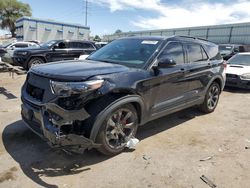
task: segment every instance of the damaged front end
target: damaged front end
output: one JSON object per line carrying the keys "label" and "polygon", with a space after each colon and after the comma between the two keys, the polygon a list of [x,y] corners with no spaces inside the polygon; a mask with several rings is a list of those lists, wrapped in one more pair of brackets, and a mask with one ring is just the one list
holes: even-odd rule
{"label": "damaged front end", "polygon": [[30,73],[22,89],[22,112],[21,110],[22,118],[31,130],[47,141],[49,145],[55,148],[60,148],[78,152],[84,151],[85,149],[96,148],[100,146],[94,142],[94,141],[88,138],[90,127],[84,127],[84,121],[88,119],[90,116],[84,107],[84,101],[88,101],[88,100],[97,96],[92,92],[102,85],[102,81],[83,82],[83,84],[79,84],[79,82],[53,82],[47,78]]}

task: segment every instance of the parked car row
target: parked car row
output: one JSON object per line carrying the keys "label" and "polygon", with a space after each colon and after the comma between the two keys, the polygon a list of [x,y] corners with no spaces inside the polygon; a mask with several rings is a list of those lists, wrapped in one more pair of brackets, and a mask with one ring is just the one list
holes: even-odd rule
{"label": "parked car row", "polygon": [[18,42],[6,47],[6,49],[3,49],[3,53],[2,60],[11,64],[21,66],[27,70],[34,65],[57,61],[68,60],[78,59],[82,55],[86,57],[90,54],[95,51],[99,48],[95,43],[90,41],[72,40],[53,40],[46,43],[39,45],[34,42]]}
{"label": "parked car row", "polygon": [[250,52],[250,45],[246,45],[234,44],[220,44],[219,46],[219,50],[224,60],[228,60],[233,56],[238,53],[245,52]]}
{"label": "parked car row", "polygon": [[14,43],[10,43],[5,45],[0,48],[0,60],[5,61],[3,62],[8,62],[12,64],[13,64],[13,57],[12,59],[14,51],[18,49],[31,48],[39,47],[39,44],[38,43],[30,42],[12,42]]}

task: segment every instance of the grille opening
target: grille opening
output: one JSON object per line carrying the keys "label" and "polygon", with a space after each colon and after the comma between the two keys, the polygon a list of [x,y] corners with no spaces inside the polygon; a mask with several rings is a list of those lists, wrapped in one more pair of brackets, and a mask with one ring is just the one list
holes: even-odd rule
{"label": "grille opening", "polygon": [[26,90],[29,95],[35,99],[41,102],[43,100],[44,90],[44,89],[39,88],[28,83],[27,86]]}
{"label": "grille opening", "polygon": [[226,77],[229,78],[237,78],[238,76],[239,75],[231,74],[226,74]]}

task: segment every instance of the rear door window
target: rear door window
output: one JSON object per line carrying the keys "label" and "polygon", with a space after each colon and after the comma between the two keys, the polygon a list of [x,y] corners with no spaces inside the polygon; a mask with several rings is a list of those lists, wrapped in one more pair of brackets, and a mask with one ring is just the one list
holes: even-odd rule
{"label": "rear door window", "polygon": [[79,44],[76,42],[69,42],[69,48],[79,48]]}
{"label": "rear door window", "polygon": [[87,49],[94,49],[93,45],[89,43],[79,43],[80,48]]}
{"label": "rear door window", "polygon": [[28,44],[26,43],[18,43],[14,45],[16,49],[17,48],[24,48],[28,47]]}

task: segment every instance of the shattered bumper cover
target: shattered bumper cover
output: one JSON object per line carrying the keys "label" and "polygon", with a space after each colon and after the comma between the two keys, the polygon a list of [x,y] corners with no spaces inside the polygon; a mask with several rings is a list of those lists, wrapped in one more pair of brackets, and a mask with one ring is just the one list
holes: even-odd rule
{"label": "shattered bumper cover", "polygon": [[[99,147],[99,145],[94,143],[93,140],[87,138],[81,135],[73,134],[64,134],[61,130],[61,126],[72,122],[76,120],[83,120],[88,118],[89,114],[84,110],[86,109],[68,111],[53,103],[49,103],[41,105],[37,105],[30,102],[22,98],[23,103],[21,107],[22,108],[21,113],[23,120],[30,129],[41,137],[46,141],[47,141],[50,146],[56,148],[63,148],[71,150],[76,151]],[[52,122],[48,112],[56,114],[59,117],[64,117],[59,119]]]}

